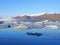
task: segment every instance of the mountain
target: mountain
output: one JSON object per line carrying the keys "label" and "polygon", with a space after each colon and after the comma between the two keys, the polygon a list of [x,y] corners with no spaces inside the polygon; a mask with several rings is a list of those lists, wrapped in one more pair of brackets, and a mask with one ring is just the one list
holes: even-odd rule
{"label": "mountain", "polygon": [[3,19],[3,17],[0,17],[0,19]]}
{"label": "mountain", "polygon": [[41,14],[37,16],[36,15],[34,16],[27,16],[29,15],[19,16],[14,17],[11,19],[18,19],[22,21],[33,21],[33,22],[45,20],[60,20],[60,13],[43,13],[45,14]]}
{"label": "mountain", "polygon": [[17,17],[13,17],[12,19],[20,19],[20,16],[15,16]]}
{"label": "mountain", "polygon": [[11,19],[15,19],[23,21],[30,21],[31,17],[26,15],[22,16],[21,17],[19,16],[14,17]]}

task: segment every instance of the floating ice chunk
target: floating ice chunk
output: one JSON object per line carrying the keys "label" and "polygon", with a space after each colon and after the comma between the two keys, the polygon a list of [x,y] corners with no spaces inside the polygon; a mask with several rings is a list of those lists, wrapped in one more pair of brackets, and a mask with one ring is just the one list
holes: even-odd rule
{"label": "floating ice chunk", "polygon": [[56,25],[49,25],[44,28],[51,29],[57,29],[59,27]]}
{"label": "floating ice chunk", "polygon": [[20,24],[20,25],[16,27],[17,26],[13,27],[17,29],[23,29],[21,30],[26,29],[29,28],[25,25],[24,24]]}

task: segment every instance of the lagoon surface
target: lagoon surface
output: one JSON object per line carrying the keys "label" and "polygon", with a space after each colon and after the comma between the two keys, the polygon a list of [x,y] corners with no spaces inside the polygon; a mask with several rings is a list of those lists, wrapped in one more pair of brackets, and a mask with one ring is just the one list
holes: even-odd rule
{"label": "lagoon surface", "polygon": [[[22,30],[11,28],[7,28],[5,29],[0,29],[0,45],[60,45],[60,29],[53,29],[55,30],[47,29],[34,29]],[[41,36],[29,35],[25,34],[28,32],[35,32],[43,34]]]}

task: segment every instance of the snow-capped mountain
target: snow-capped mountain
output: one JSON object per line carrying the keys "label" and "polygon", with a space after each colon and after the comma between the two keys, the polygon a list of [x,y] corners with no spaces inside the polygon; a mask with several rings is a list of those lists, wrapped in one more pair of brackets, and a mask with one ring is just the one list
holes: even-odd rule
{"label": "snow-capped mountain", "polygon": [[29,21],[35,21],[33,22],[37,21],[48,20],[60,20],[60,13],[52,13],[44,12],[46,13],[34,14],[30,15],[18,16],[11,18],[14,19],[18,19],[24,21],[28,20]]}

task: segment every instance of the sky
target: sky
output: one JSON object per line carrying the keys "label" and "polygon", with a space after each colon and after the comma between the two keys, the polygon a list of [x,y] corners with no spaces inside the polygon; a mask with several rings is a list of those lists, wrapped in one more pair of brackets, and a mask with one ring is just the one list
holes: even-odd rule
{"label": "sky", "polygon": [[36,14],[46,12],[53,12],[60,13],[60,0],[0,0],[0,16],[13,16],[25,14]]}

